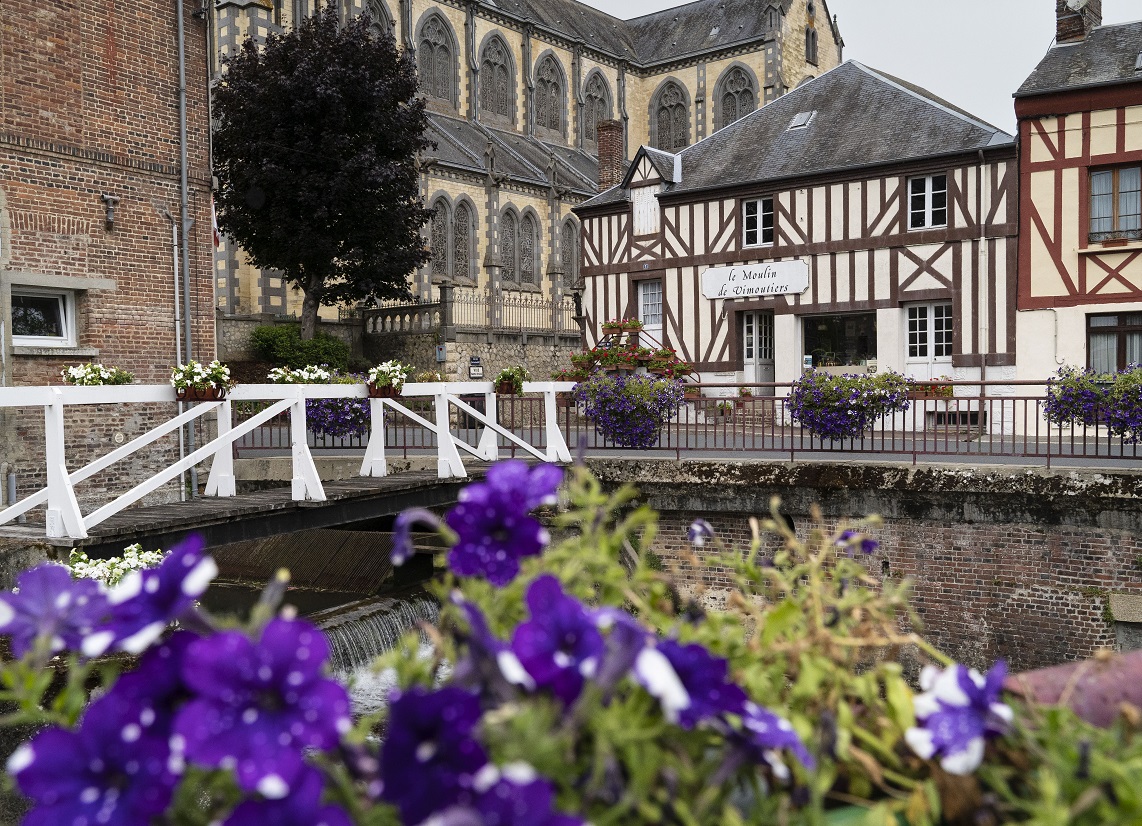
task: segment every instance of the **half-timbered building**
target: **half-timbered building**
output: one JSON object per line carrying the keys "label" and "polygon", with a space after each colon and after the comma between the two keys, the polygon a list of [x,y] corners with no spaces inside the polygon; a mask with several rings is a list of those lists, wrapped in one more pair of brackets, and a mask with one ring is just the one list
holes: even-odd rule
{"label": "half-timbered building", "polygon": [[1018,282],[1020,377],[1039,380],[1066,364],[1112,373],[1142,360],[1142,21],[1101,27],[1101,3],[1097,0],[1082,4],[1057,0],[1058,40],[1016,94],[1015,105],[1020,131],[1020,261]]}
{"label": "half-timbered building", "polygon": [[589,345],[598,341],[602,321],[635,315],[644,321],[648,339],[676,349],[709,382],[788,382],[809,366],[835,373],[892,368],[917,378],[999,379],[1013,377],[1015,360],[1016,152],[1013,137],[908,83],[851,60],[679,153],[642,147],[621,183],[576,209],[583,223],[584,307]]}

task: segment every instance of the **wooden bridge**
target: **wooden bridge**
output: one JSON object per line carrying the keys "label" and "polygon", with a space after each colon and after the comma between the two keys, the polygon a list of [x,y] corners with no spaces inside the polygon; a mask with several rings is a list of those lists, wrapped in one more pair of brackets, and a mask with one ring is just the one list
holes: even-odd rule
{"label": "wooden bridge", "polygon": [[[65,452],[65,408],[70,405],[117,405],[177,401],[173,387],[164,386],[0,388],[0,408],[43,407],[46,486],[0,511],[0,535],[46,537],[60,545],[116,546],[143,540],[168,548],[170,540],[193,530],[203,533],[212,545],[309,528],[328,527],[393,515],[405,507],[442,505],[454,502],[460,485],[439,483],[468,476],[461,452],[475,458],[480,469],[499,457],[501,440],[529,457],[545,461],[568,462],[571,458],[556,419],[556,393],[571,390],[572,383],[525,383],[523,392],[542,395],[544,407],[543,449],[538,449],[496,422],[496,395],[491,382],[406,383],[401,397],[432,399],[433,420],[409,409],[398,399],[370,398],[370,433],[357,479],[328,483],[320,478],[307,441],[305,402],[311,399],[368,399],[365,385],[239,385],[223,400],[194,403],[140,436],[76,470],[68,470]],[[209,442],[85,515],[81,510],[74,487],[213,411],[217,435]],[[288,413],[292,472],[289,488],[238,496],[234,473],[234,443],[265,422]],[[405,473],[390,478],[385,455],[387,409],[432,432],[437,456],[437,473]],[[205,460],[211,464],[204,497],[185,502],[127,509]],[[454,411],[478,423],[476,445],[453,433]],[[234,423],[233,402],[261,402],[265,407],[239,424]],[[46,507],[45,523],[38,527],[14,525],[16,519],[37,507]],[[484,411],[478,410],[462,397],[484,396]]]}

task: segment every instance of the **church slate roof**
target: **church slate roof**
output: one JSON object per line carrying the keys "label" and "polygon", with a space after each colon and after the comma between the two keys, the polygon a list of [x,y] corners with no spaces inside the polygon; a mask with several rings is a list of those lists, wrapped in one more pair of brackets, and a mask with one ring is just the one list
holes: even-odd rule
{"label": "church slate roof", "polygon": [[[921,159],[966,153],[993,146],[1014,145],[1014,137],[979,120],[922,89],[850,60],[682,151],[682,180],[666,187],[663,194],[674,194],[799,178]],[[625,200],[628,192],[616,186],[579,206],[583,209]],[[807,127],[790,129],[796,115],[813,112]]]}
{"label": "church slate roof", "polygon": [[456,117],[428,112],[426,137],[436,144],[436,149],[427,151],[424,156],[444,165],[480,174],[487,174],[487,151],[490,144],[494,155],[494,172],[506,175],[512,180],[544,187],[553,183],[584,197],[593,196],[598,173],[598,160],[588,153],[561,145],[549,143],[513,132],[494,129]]}
{"label": "church slate roof", "polygon": [[639,66],[646,66],[669,61],[697,52],[706,52],[773,35],[767,28],[768,9],[771,5],[788,12],[793,0],[772,0],[766,4],[754,0],[700,0],[628,20],[618,18],[574,0],[480,0],[481,5],[539,25]]}
{"label": "church slate roof", "polygon": [[1094,27],[1083,41],[1054,45],[1015,94],[1016,98],[1125,82],[1142,82],[1142,71],[1138,68],[1142,63],[1142,20],[1130,23]]}

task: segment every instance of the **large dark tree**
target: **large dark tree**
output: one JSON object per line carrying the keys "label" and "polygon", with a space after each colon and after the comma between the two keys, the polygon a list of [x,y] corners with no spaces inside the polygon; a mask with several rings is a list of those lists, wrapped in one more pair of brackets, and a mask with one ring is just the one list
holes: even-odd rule
{"label": "large dark tree", "polygon": [[342,26],[332,4],[283,35],[271,35],[261,49],[249,40],[227,63],[227,70],[214,96],[214,114],[218,121],[213,140],[215,168],[221,187],[216,196],[219,228],[243,247],[256,267],[281,271],[287,281],[304,292],[301,338],[313,338],[319,305],[408,297],[407,276],[428,258],[420,230],[431,215],[420,200],[417,153],[426,148],[424,102],[417,98],[416,66],[410,55],[398,51],[392,34],[377,32],[364,14]]}

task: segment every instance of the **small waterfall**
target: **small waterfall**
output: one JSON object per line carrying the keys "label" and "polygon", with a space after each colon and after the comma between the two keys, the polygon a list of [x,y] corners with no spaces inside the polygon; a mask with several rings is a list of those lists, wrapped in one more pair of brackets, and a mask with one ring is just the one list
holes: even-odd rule
{"label": "small waterfall", "polygon": [[[324,631],[330,643],[333,677],[348,685],[354,713],[358,715],[372,712],[384,706],[395,681],[391,671],[377,672],[371,666],[378,656],[392,649],[407,632],[421,622],[435,623],[439,615],[439,607],[435,600],[423,590],[416,589],[398,595],[370,598],[313,614],[308,618]],[[423,633],[417,656],[428,657],[433,652],[426,637]]]}

